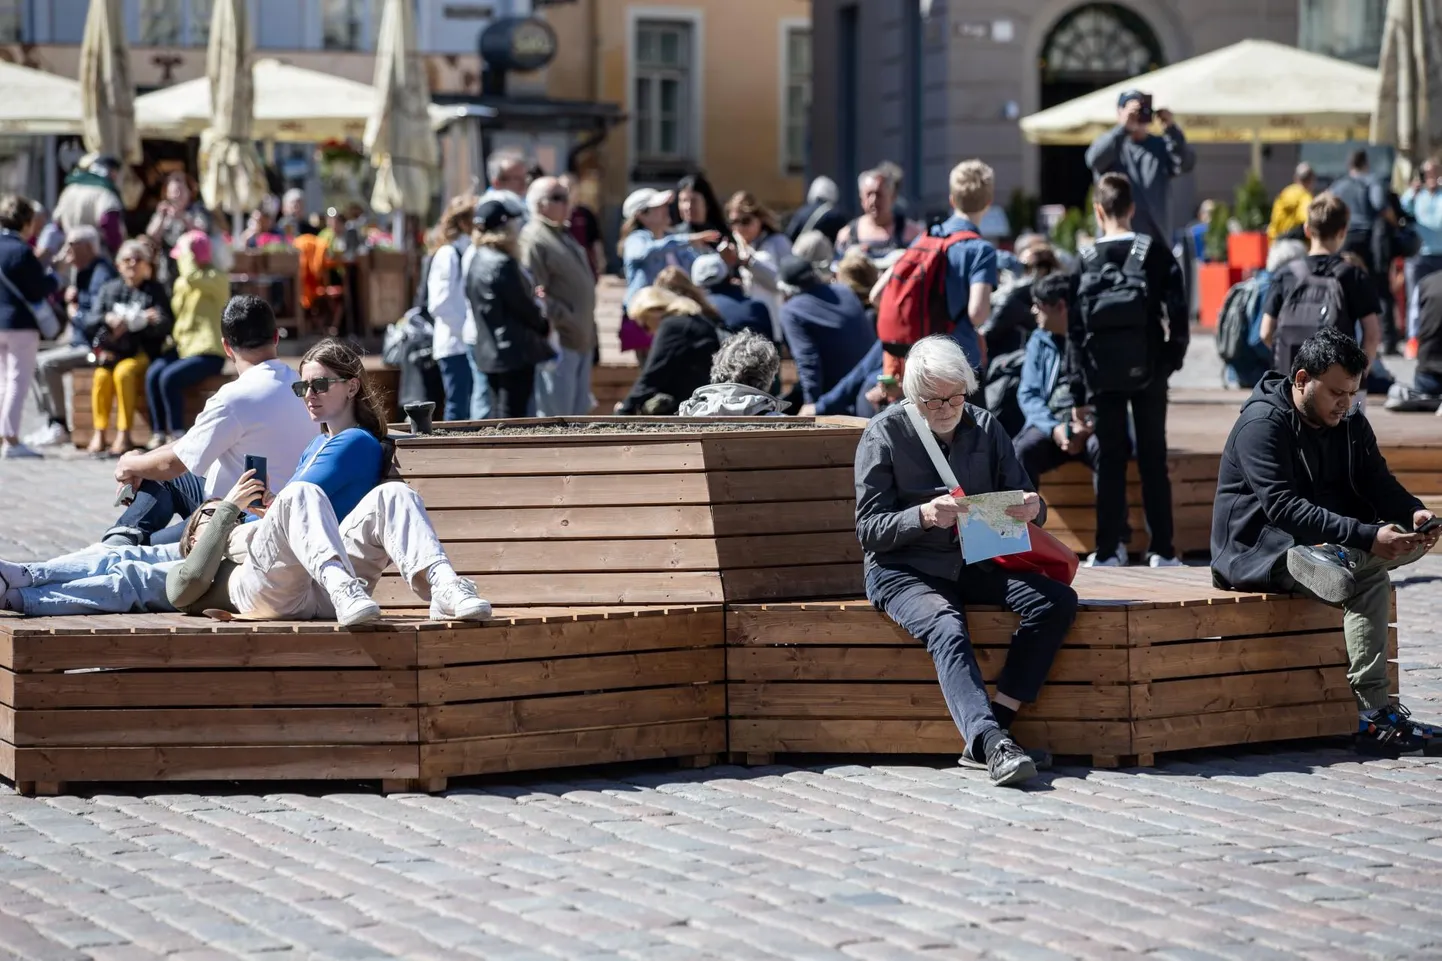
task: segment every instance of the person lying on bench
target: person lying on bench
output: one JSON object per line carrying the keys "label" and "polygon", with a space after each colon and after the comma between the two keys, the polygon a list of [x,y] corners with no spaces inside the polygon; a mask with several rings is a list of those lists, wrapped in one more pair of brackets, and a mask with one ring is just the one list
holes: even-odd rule
{"label": "person lying on bench", "polygon": [[[934,660],[945,702],[966,743],[963,766],[986,766],[993,785],[1012,785],[1031,778],[1051,760],[1044,752],[1026,753],[1007,731],[1021,706],[1036,699],[1077,609],[1077,596],[1070,586],[1038,574],[1008,572],[987,561],[965,565],[956,525],[965,509],[947,489],[906,411],[912,404],[928,425],[961,486],[969,494],[1011,490],[1027,490],[1024,506],[1007,510],[1011,516],[1028,521],[1042,517],[1044,507],[1021,466],[1005,430],[989,412],[965,403],[966,396],[976,390],[976,377],[959,344],[944,334],[918,340],[909,352],[902,385],[907,404],[893,404],[872,420],[860,438],[855,463],[857,535],[865,552],[865,578],[867,599],[925,646]],[[966,604],[1001,605],[1021,615],[997,683],[997,698],[990,700],[968,631]]]}
{"label": "person lying on bench", "polygon": [[246,454],[266,457],[269,483],[277,490],[290,479],[308,445],[317,438],[317,427],[291,393],[298,375],[277,357],[278,332],[274,315],[268,303],[253,296],[237,296],[228,301],[222,317],[222,343],[227,356],[233,360],[239,376],[211,396],[191,429],[181,439],[150,452],[133,451],[121,456],[114,475],[118,485],[131,485],[135,497],[114,526],[103,534],[102,543],[110,545],[176,544],[184,523],[171,524],[178,517],[182,522],[205,500],[231,488],[242,472]]}
{"label": "person lying on bench", "polygon": [[[289,408],[302,411],[308,422],[325,428],[304,451],[292,482],[302,481],[319,487],[334,507],[349,513],[381,480],[389,465],[384,409],[366,377],[360,355],[347,343],[331,338],[312,347],[301,360],[302,379],[291,382]],[[180,561],[179,544],[145,546],[101,544],[42,565],[15,565],[0,561],[0,600],[11,610],[30,615],[53,615],[174,611],[166,596],[167,563]]]}
{"label": "person lying on bench", "polygon": [[1410,721],[1407,710],[1391,699],[1387,670],[1391,586],[1387,571],[1418,560],[1438,542],[1438,528],[1422,532],[1435,518],[1390,472],[1365,413],[1352,410],[1368,366],[1368,356],[1352,338],[1333,328],[1323,328],[1301,344],[1291,365],[1291,377],[1269,371],[1254,388],[1224,446],[1212,521],[1211,544],[1213,581],[1218,587],[1237,591],[1298,592],[1341,608],[1349,663],[1348,678],[1359,707],[1358,750],[1388,756],[1425,751],[1438,743],[1435,729]]}
{"label": "person lying on bench", "polygon": [[246,507],[263,495],[264,486],[248,471],[223,501],[207,503],[190,519],[180,547],[187,559],[169,571],[167,585],[168,600],[181,612],[197,614],[214,609],[252,618],[309,619],[332,618],[346,628],[377,619],[382,610],[371,597],[382,572],[391,561],[420,598],[429,602],[432,620],[485,620],[491,616],[491,604],[477,596],[474,583],[457,575],[436,535],[418,493],[401,482],[388,482],[372,489],[339,522],[332,502],[321,488],[304,480],[288,484],[267,508],[260,522],[249,525],[243,551],[238,552],[232,536]]}

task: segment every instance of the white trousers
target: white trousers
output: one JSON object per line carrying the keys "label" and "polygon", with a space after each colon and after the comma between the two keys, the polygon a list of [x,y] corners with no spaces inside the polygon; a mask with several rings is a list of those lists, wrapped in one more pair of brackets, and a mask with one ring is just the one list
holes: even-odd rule
{"label": "white trousers", "polygon": [[283,487],[249,540],[245,559],[230,580],[230,597],[237,610],[248,616],[301,620],[334,617],[334,608],[318,579],[322,566],[335,560],[347,571],[366,583],[368,593],[373,592],[382,572],[392,561],[423,602],[431,599],[425,572],[435,563],[448,560],[417,493],[400,482],[387,482],[370,491],[344,520],[338,522],[332,505],[320,486],[299,480]]}
{"label": "white trousers", "polygon": [[18,438],[24,403],[33,378],[40,339],[38,330],[0,330],[0,437]]}

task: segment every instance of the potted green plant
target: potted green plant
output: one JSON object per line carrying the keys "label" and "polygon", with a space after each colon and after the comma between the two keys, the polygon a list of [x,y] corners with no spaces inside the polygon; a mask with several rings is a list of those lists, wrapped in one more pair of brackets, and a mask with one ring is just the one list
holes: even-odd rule
{"label": "potted green plant", "polygon": [[1086,230],[1086,219],[1079,208],[1072,207],[1067,209],[1062,217],[1051,230],[1051,241],[1056,248],[1073,253],[1077,250],[1077,234]]}
{"label": "potted green plant", "polygon": [[1198,307],[1199,320],[1204,327],[1215,327],[1221,307],[1231,286],[1240,275],[1240,271],[1228,264],[1231,212],[1225,203],[1217,203],[1214,208],[1204,238],[1205,261],[1197,265]]}
{"label": "potted green plant", "polygon": [[1265,187],[1255,171],[1249,171],[1248,175],[1235,191],[1236,202],[1233,215],[1240,225],[1240,231],[1229,235],[1227,241],[1226,260],[1232,267],[1245,271],[1265,267],[1268,245],[1265,231],[1270,217],[1270,200]]}

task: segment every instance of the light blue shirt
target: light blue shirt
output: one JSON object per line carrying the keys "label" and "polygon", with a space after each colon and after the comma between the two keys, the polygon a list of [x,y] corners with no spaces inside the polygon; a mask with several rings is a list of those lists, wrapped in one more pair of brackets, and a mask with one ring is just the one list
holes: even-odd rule
{"label": "light blue shirt", "polygon": [[1411,220],[1421,242],[1420,253],[1430,255],[1442,255],[1442,189],[1431,191],[1423,189],[1410,189],[1401,197],[1401,205],[1404,211]]}
{"label": "light blue shirt", "polygon": [[658,274],[668,266],[675,265],[688,272],[698,253],[692,246],[690,234],[663,234],[659,238],[644,228],[638,228],[626,237],[622,247],[624,271],[627,283],[626,304],[640,288],[651,285]]}

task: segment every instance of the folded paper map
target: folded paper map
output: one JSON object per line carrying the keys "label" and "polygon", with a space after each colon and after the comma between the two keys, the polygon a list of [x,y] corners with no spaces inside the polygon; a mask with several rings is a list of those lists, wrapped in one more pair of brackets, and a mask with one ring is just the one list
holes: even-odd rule
{"label": "folded paper map", "polygon": [[1009,516],[1005,510],[1024,505],[1025,492],[1014,490],[964,496],[958,498],[958,502],[967,506],[969,511],[959,519],[959,531],[965,563],[969,564],[1002,556],[1024,552],[1031,549],[1027,523]]}

